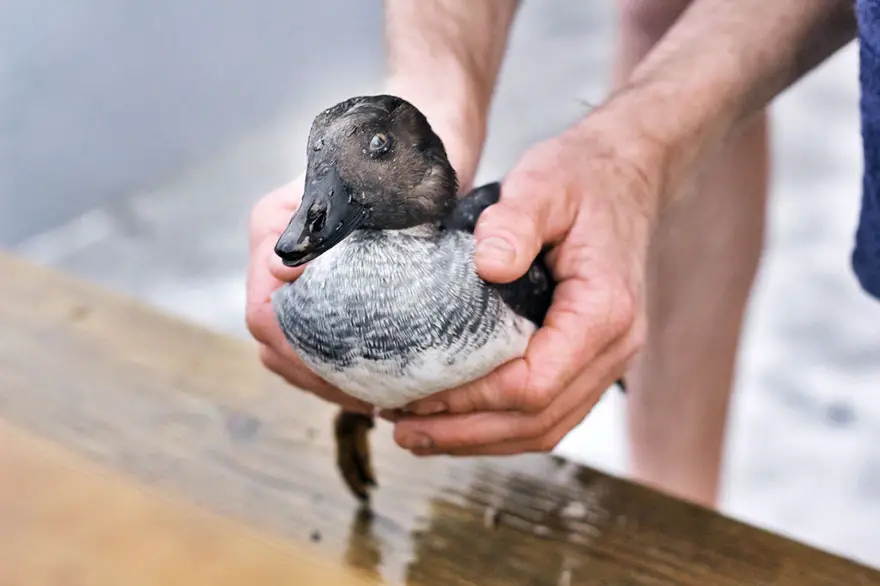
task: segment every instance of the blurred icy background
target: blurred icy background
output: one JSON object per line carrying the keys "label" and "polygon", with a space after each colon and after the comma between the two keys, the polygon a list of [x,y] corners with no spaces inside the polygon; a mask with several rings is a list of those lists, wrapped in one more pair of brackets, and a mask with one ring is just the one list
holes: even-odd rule
{"label": "blurred icy background", "polygon": [[[302,163],[306,133],[314,112],[349,95],[378,90],[382,72],[380,4],[377,0],[210,2],[83,0],[61,3],[30,0],[0,2],[0,244],[37,261],[78,274],[219,330],[246,337],[243,320],[246,225],[250,205],[262,194],[296,176]],[[857,52],[852,45],[779,100],[774,111],[774,172],[769,246],[753,302],[731,425],[723,507],[726,513],[880,568],[880,306],[860,293],[847,263],[858,206],[861,167],[857,111]],[[481,179],[498,177],[530,142],[562,128],[607,91],[615,27],[613,3],[558,0],[552,3],[526,2],[519,17],[497,97]],[[610,394],[589,419],[559,446],[561,453],[612,472],[625,473],[620,398]]]}

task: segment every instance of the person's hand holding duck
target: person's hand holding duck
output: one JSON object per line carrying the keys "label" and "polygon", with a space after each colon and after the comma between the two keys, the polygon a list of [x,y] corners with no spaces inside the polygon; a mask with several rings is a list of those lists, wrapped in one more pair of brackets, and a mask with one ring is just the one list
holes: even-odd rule
{"label": "person's hand holding duck", "polygon": [[481,214],[475,233],[477,240],[475,263],[479,274],[489,282],[510,282],[523,274],[543,246],[553,246],[546,260],[557,282],[552,304],[542,327],[534,335],[523,358],[513,360],[473,383],[410,404],[411,415],[385,414],[396,422],[395,438],[399,445],[418,454],[490,455],[552,450],[567,433],[582,421],[603,394],[625,371],[629,360],[640,347],[646,332],[642,293],[648,243],[663,183],[660,149],[644,136],[627,136],[625,123],[600,110],[564,133],[527,150],[502,183],[501,201]]}
{"label": "person's hand holding duck", "polygon": [[275,190],[258,201],[251,211],[249,230],[250,259],[248,268],[246,318],[247,327],[259,345],[261,362],[270,370],[294,386],[311,392],[325,400],[338,404],[351,411],[373,413],[372,407],[347,395],[322,379],[309,369],[289,346],[277,322],[271,300],[271,294],[285,283],[295,280],[303,272],[303,267],[285,267],[274,251],[275,245],[298,206],[303,192],[304,176],[300,176],[289,184]]}

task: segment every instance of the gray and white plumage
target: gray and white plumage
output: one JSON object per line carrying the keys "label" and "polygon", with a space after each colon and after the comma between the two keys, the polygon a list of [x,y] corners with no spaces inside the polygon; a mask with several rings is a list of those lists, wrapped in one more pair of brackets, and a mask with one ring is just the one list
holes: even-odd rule
{"label": "gray and white plumage", "polygon": [[467,232],[424,226],[418,228],[390,231],[357,231],[309,264],[302,276],[278,290],[274,299],[280,324],[294,350],[318,375],[352,396],[384,409],[396,408],[444,389],[455,387],[484,375],[509,360],[523,354],[536,325],[510,308],[497,288],[486,283],[476,274],[473,262],[474,238]]}

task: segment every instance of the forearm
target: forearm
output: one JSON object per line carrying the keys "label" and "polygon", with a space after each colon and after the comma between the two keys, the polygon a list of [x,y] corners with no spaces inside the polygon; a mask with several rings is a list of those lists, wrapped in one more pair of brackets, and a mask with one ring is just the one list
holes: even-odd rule
{"label": "forearm", "polygon": [[674,198],[694,167],[705,157],[713,154],[771,100],[851,40],[857,30],[851,0],[695,0],[693,5],[637,68],[627,84],[606,102],[605,109],[615,112],[611,117],[636,123],[639,130],[669,148],[665,149],[667,180],[666,194]]}
{"label": "forearm", "polygon": [[385,0],[385,36],[388,76],[387,91],[408,99],[423,111],[446,145],[453,163],[465,182],[469,182],[475,172],[485,137],[486,127],[492,96],[506,48],[509,33],[519,0]]}

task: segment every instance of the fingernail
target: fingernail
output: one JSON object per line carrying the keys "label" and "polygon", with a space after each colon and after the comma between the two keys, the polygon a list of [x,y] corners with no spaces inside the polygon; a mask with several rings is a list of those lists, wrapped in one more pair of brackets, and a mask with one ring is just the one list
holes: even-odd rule
{"label": "fingernail", "polygon": [[438,414],[446,411],[447,409],[446,404],[441,401],[429,401],[422,404],[416,404],[413,408],[413,412],[417,415],[425,416]]}
{"label": "fingernail", "polygon": [[476,249],[476,255],[485,259],[501,263],[511,263],[515,258],[516,252],[514,246],[506,240],[499,237],[490,237],[479,242]]}
{"label": "fingernail", "polygon": [[402,442],[401,442],[404,448],[412,450],[421,450],[430,449],[434,444],[433,440],[428,436],[420,433],[413,433],[403,438]]}

